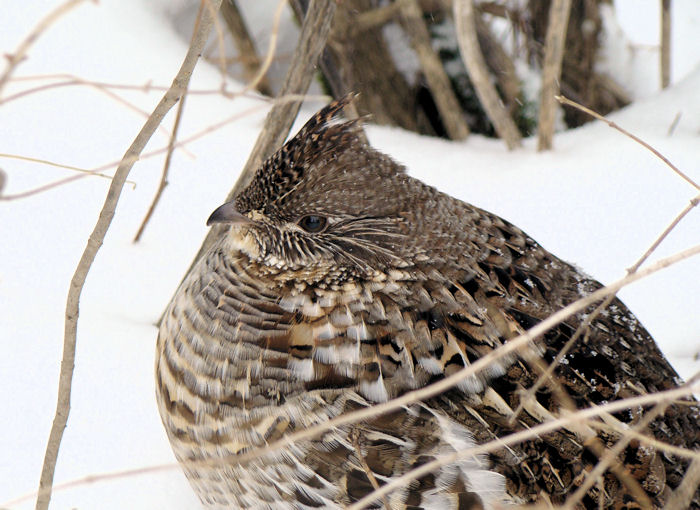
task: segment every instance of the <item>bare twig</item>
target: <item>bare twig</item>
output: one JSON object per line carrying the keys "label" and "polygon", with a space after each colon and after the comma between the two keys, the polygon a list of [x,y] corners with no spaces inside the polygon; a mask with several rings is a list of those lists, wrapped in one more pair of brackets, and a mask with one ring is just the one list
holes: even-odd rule
{"label": "bare twig", "polygon": [[[609,467],[618,460],[618,457],[633,439],[631,435],[623,434],[613,447],[607,450],[597,463],[594,469],[586,473],[585,479],[572,495],[568,497],[562,510],[572,510],[576,508],[578,503],[582,500],[588,491],[602,476]],[[642,419],[630,429],[635,432],[642,432],[657,417],[665,412],[667,408],[673,401],[668,399],[663,399],[656,404],[654,408],[646,413]],[[635,503],[639,504],[643,508],[649,510],[653,509],[653,504],[649,498],[635,481],[635,488],[639,490],[632,493],[635,499]]]}
{"label": "bare twig", "polygon": [[[495,79],[497,84],[507,111],[511,113],[521,105],[521,82],[516,72],[514,63],[510,55],[504,50],[500,40],[491,32],[491,28],[484,20],[482,16],[476,14],[475,18],[477,35],[484,58],[491,72],[491,76]],[[480,4],[477,14],[484,5]]]}
{"label": "bare twig", "polygon": [[[14,159],[36,163],[39,163],[45,165],[74,171],[88,175],[96,176],[111,180],[112,176],[96,170],[92,170],[59,163],[39,158],[35,158],[27,156],[3,153],[0,153],[0,158]],[[127,180],[126,182],[135,186],[136,182]]]}
{"label": "bare twig", "polygon": [[[95,81],[67,73],[62,74],[32,75],[13,78],[10,81],[14,81],[63,80],[65,80],[61,82],[45,84],[21,91],[6,97],[2,102],[7,103],[35,93],[56,88],[69,86],[84,85],[92,86],[100,90],[107,90],[112,89],[140,91],[144,93],[159,92],[164,92],[168,90],[169,86],[155,85],[149,81],[142,85],[121,84]],[[221,88],[215,89],[188,89],[188,95],[221,95]],[[128,103],[118,96],[110,96],[117,98],[131,108],[141,113],[145,113],[145,117],[149,117],[149,113],[143,111]],[[236,97],[241,96],[245,96],[258,99],[257,95],[243,91],[235,94]]]}
{"label": "bare twig", "polygon": [[628,435],[632,438],[657,450],[665,452],[669,454],[692,460],[696,459],[700,461],[700,452],[680,447],[658,440],[653,437],[629,428],[626,424],[620,424],[620,426],[614,426],[608,423],[595,421],[591,421],[588,426],[610,433],[616,433]]}
{"label": "bare twig", "polygon": [[[361,466],[374,490],[378,490],[380,487],[375,475],[367,463],[365,458],[362,453],[359,441],[359,431],[352,436],[352,438],[355,454]],[[382,498],[386,510],[391,510],[392,507],[386,496]]]}
{"label": "bare twig", "polygon": [[[106,175],[95,172],[91,172],[90,170],[78,169],[83,171],[81,173],[56,180],[47,184],[21,192],[10,194],[8,195],[0,194],[0,201],[11,201],[29,197],[33,195],[42,193],[51,189],[56,188],[90,175],[102,176],[112,180],[111,176]],[[124,181],[131,185],[134,190],[136,186],[136,182],[129,180]],[[55,166],[63,166],[57,164]]]}
{"label": "bare twig", "polygon": [[[138,107],[110,90],[111,88],[143,90],[145,92],[149,92],[142,86],[132,86],[108,84],[83,79],[73,75],[69,80],[62,82],[49,84],[23,90],[7,97],[1,101],[4,104],[38,92],[66,86],[77,85],[82,85],[89,86],[104,94],[110,98],[123,105],[130,110],[135,112],[146,119],[149,117],[150,113]],[[167,137],[171,136],[167,129],[159,125],[159,130]],[[185,148],[181,148],[182,151],[192,156]],[[11,80],[20,82],[21,78]],[[161,90],[167,90],[167,86]]]}
{"label": "bare twig", "polygon": [[134,244],[139,241],[161,197],[164,190],[168,183],[168,175],[173,153],[175,149],[176,140],[187,96],[187,88],[183,93],[179,102],[175,120],[169,141],[160,182],[151,204],[133,240]]}
{"label": "bare twig", "polygon": [[0,77],[0,103],[2,103],[2,90],[7,83],[13,71],[25,57],[29,49],[40,36],[54,23],[61,17],[85,0],[69,0],[54,9],[42,19],[20,44],[14,53],[7,55],[8,62],[5,70]]}
{"label": "bare twig", "polygon": [[[132,166],[138,159],[139,155],[166,114],[181,97],[185,90],[213,23],[213,17],[208,9],[204,5],[205,1],[201,4],[198,33],[189,48],[182,65],[171,85],[125,154],[112,181],[97,222],[72,278],[67,298],[63,353],[61,364],[56,412],[49,437],[42,469],[36,506],[36,510],[47,510],[50,501],[56,462],[61,441],[70,410],[71,387],[75,356],[80,295],[89,270],[109,228],[125,181]],[[221,0],[208,0],[214,11],[218,11]]]}
{"label": "bare twig", "polygon": [[680,110],[675,116],[673,120],[669,126],[667,133],[667,136],[672,136],[675,130],[679,123],[682,116],[682,112]]}
{"label": "bare twig", "polygon": [[[188,137],[179,139],[174,145],[175,148],[180,148],[191,142],[201,138],[205,136],[263,108],[266,104],[262,103],[232,115],[193,134]],[[89,173],[81,173],[81,174],[68,177],[45,185],[12,195],[5,195],[2,199],[7,200],[11,200],[28,197],[45,191],[51,188],[77,180],[78,180],[90,175]],[[311,99],[321,101],[327,101],[327,96],[314,96],[290,94],[273,100],[274,104]],[[167,152],[168,147],[166,146],[148,152],[142,153],[139,159],[144,160]],[[109,169],[117,166],[121,161],[113,161],[87,171],[90,172],[96,172]],[[133,184],[131,180],[126,182]]]}
{"label": "bare twig", "polygon": [[[214,21],[213,27],[217,48],[218,48],[216,61],[217,61],[221,79],[220,89],[222,92],[226,90],[227,75],[226,48],[224,30],[218,16],[218,12],[214,12],[213,23]],[[193,38],[196,31],[196,29],[193,33]]]}
{"label": "bare twig", "polygon": [[461,107],[456,97],[444,68],[439,58],[433,49],[431,43],[430,35],[422,17],[422,13],[417,0],[399,0],[395,2],[401,6],[401,21],[414,49],[418,56],[424,75],[449,138],[455,140],[464,140],[470,133]]}
{"label": "bare twig", "polygon": [[358,14],[355,21],[350,28],[350,30],[360,32],[373,29],[384,25],[394,20],[400,13],[402,6],[402,2],[396,1],[385,5],[374,8]]}
{"label": "bare twig", "polygon": [[[262,63],[257,70],[256,74],[252,78],[241,91],[231,94],[222,89],[222,93],[227,97],[234,97],[252,90],[256,90],[259,83],[263,80],[273,61],[276,53],[277,39],[278,41],[281,18],[286,2],[285,0],[279,0],[273,19],[273,23],[270,35],[270,39],[265,57]],[[281,90],[279,95],[284,95]]]}
{"label": "bare twig", "polygon": [[668,226],[659,236],[650,247],[634,265],[626,270],[630,273],[635,272],[653,252],[686,215],[694,208],[697,207],[700,202],[700,195],[698,195],[690,200],[689,204],[684,208]]}
{"label": "bare twig", "polygon": [[[536,373],[540,374],[536,383],[548,382],[554,397],[558,400],[561,411],[576,412],[576,405],[561,383],[550,378],[551,374],[560,361],[586,327],[582,324],[572,337],[558,353],[554,361],[548,365],[539,356],[526,353],[522,356],[526,362],[531,365]],[[636,501],[645,504],[650,502],[640,485],[621,464],[615,463],[609,468],[612,472],[629,491]],[[595,435],[587,422],[573,423],[570,428],[581,436],[590,450],[600,458],[606,455],[606,448],[600,439]],[[514,423],[518,414],[529,401],[535,401],[535,391],[530,388],[522,393],[518,407],[509,418],[510,423]],[[611,294],[596,310],[598,312],[606,307],[615,295]]]}
{"label": "bare twig", "polygon": [[[261,64],[254,41],[249,32],[246,24],[235,0],[228,0],[222,3],[221,12],[231,34],[240,55],[245,80],[253,82],[261,66]],[[268,96],[272,94],[272,90],[266,77],[262,76],[257,83],[255,88],[261,93]]]}
{"label": "bare twig", "polygon": [[454,0],[453,13],[455,22],[457,37],[461,55],[480,101],[499,136],[504,140],[507,146],[511,150],[521,145],[521,136],[513,120],[508,114],[491,81],[478,43],[474,13],[473,0]]}
{"label": "bare twig", "polygon": [[[637,482],[625,471],[617,468],[618,464],[614,463],[615,455],[621,451],[629,441],[626,435],[613,449],[605,453],[593,472],[589,473],[587,479],[581,487],[567,500],[565,508],[573,508],[596,481],[596,476],[601,474],[609,467],[613,470],[620,480],[627,485],[636,496],[637,502],[648,506],[652,505],[646,494],[642,492]],[[544,382],[548,381],[556,367],[593,320],[611,303],[615,296],[611,294],[583,321],[574,334],[560,350],[545,371],[540,371],[540,375],[534,385],[527,389],[527,393],[521,398],[521,402],[511,418],[513,421],[523,407],[523,402],[535,394]],[[670,224],[660,235],[636,263],[627,270],[630,275],[635,272],[675,227],[700,201],[700,195],[690,201],[690,203]],[[641,428],[651,421],[655,415],[664,411],[660,403],[645,419],[642,424],[637,425],[636,428]],[[651,152],[658,156],[657,152]]]}
{"label": "bare twig", "polygon": [[0,196],[0,200],[4,201],[8,201],[26,198],[33,195],[38,194],[74,181],[78,180],[87,176],[88,174],[81,173],[60,179],[29,190],[8,195],[4,195]]}
{"label": "bare twig", "polygon": [[687,182],[700,191],[700,186],[668,160],[664,155],[647,143],[618,125],[614,122],[607,119],[596,112],[577,103],[563,96],[560,95],[555,97],[560,103],[573,107],[582,111],[607,124],[611,127],[619,131],[632,139],[642,145],[653,153],[659,158],[677,174]]}
{"label": "bare twig", "polygon": [[664,89],[668,87],[670,83],[671,65],[671,0],[661,0],[661,46],[660,57],[661,79],[661,85]]}
{"label": "bare twig", "polygon": [[491,453],[501,448],[519,443],[571,425],[572,424],[600,416],[639,406],[652,404],[660,400],[671,400],[690,395],[698,385],[693,386],[686,386],[652,394],[647,394],[636,397],[614,401],[604,405],[590,407],[518,432],[502,437],[481,445],[447,454],[393,479],[378,490],[371,493],[346,508],[346,510],[361,510],[371,503],[401,487],[405,487],[413,481],[446,465],[451,464],[463,458]]}
{"label": "bare twig", "polygon": [[[317,65],[318,58],[325,46],[337,4],[323,0],[312,0],[303,23],[299,41],[296,48],[287,74],[279,94],[281,97],[293,94],[304,95],[308,89]],[[248,184],[257,168],[281,145],[287,136],[302,102],[299,98],[297,101],[289,101],[274,104],[266,119],[265,128],[259,136],[248,160],[234,187],[226,198],[231,199]],[[268,60],[273,56],[268,55]]]}
{"label": "bare twig", "polygon": [[543,66],[539,116],[538,125],[538,151],[551,149],[556,109],[555,97],[559,92],[559,83],[569,16],[571,5],[571,0],[553,0],[550,6],[548,23],[546,35],[544,61]]}
{"label": "bare twig", "polygon": [[[559,351],[546,370],[541,372],[536,382],[528,389],[511,417],[511,421],[515,420],[523,408],[523,404],[527,398],[533,398],[536,393],[541,387],[551,376],[558,365],[595,318],[604,310],[605,310],[615,297],[615,294],[611,294],[591,313],[584,319],[575,332]],[[628,275],[636,272],[643,263],[685,216],[695,207],[700,203],[700,195],[698,195],[685,207],[659,236],[645,253],[638,260],[634,265],[627,269]]]}
{"label": "bare twig", "polygon": [[690,504],[695,493],[700,483],[700,459],[695,457],[689,465],[682,482],[676,489],[666,503],[665,510],[684,510],[690,508]]}

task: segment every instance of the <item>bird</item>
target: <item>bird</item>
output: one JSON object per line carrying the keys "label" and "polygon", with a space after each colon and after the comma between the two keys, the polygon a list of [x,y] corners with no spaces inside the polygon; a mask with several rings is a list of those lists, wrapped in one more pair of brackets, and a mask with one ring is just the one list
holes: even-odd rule
{"label": "bird", "polygon": [[[305,509],[343,508],[366,499],[364,508],[473,510],[563,504],[576,495],[572,508],[661,508],[675,497],[691,508],[700,508],[700,490],[682,482],[692,459],[681,451],[700,450],[700,408],[691,395],[659,408],[638,405],[529,435],[528,430],[583,409],[676,388],[684,384],[644,327],[618,298],[609,299],[595,315],[596,302],[513,352],[496,358],[452,387],[381,414],[330,427],[316,436],[264,450],[290,435],[426,387],[475,364],[569,304],[603,287],[600,283],[549,252],[519,228],[496,215],[459,200],[409,176],[405,167],[366,143],[361,119],[346,120],[342,113],[351,95],[329,103],[259,167],[247,188],[212,213],[206,224],[222,226],[223,233],[186,276],[167,308],[158,333],[155,369],[157,404],[176,458],[205,508]],[[372,500],[372,492],[424,465],[488,443],[490,450],[456,457]],[[614,461],[593,472],[607,452]],[[628,430],[636,434],[613,451]],[[505,441],[519,432],[528,436],[516,442]]]}

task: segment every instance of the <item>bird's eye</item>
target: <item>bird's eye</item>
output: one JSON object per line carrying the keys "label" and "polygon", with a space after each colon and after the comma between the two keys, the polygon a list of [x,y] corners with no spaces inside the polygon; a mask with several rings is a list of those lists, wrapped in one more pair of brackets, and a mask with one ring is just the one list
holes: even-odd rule
{"label": "bird's eye", "polygon": [[301,228],[310,233],[318,233],[324,230],[326,226],[327,222],[325,217],[314,215],[308,215],[301,218],[298,223]]}

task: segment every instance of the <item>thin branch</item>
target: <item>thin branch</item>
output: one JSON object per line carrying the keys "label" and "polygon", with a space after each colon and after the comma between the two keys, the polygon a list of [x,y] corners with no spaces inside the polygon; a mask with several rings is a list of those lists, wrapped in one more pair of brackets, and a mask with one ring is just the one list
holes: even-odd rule
{"label": "thin branch", "polygon": [[217,57],[218,66],[221,77],[221,82],[220,89],[225,92],[226,88],[227,72],[226,65],[227,67],[226,56],[226,47],[224,31],[218,16],[218,12],[213,12],[213,19],[214,23],[213,26],[216,43],[218,48]]}
{"label": "thin branch", "polygon": [[[554,361],[548,365],[538,356],[527,353],[522,358],[533,368],[535,373],[541,374],[535,383],[548,382],[554,397],[560,404],[560,412],[576,412],[577,408],[571,396],[567,393],[562,384],[548,377],[575,341],[585,329],[583,323],[572,337],[558,353]],[[639,484],[621,464],[615,463],[609,468],[612,472],[624,486],[626,486],[637,502],[651,503]],[[589,450],[600,458],[606,456],[606,448],[600,439],[593,432],[587,422],[571,424],[571,429],[580,435]],[[528,390],[522,394],[518,408],[514,411],[509,419],[509,423],[514,423],[519,412],[529,402],[536,401],[535,392],[529,387]],[[599,311],[605,308],[615,295],[611,294],[595,311]],[[587,318],[588,323],[593,319]]]}
{"label": "thin branch", "polygon": [[449,138],[455,140],[462,140],[467,138],[469,131],[462,109],[453,90],[448,76],[440,60],[432,46],[430,35],[422,16],[422,12],[417,0],[397,0],[396,4],[401,6],[401,22],[411,42],[412,47],[416,52],[424,75]]}
{"label": "thin branch", "polygon": [[75,360],[80,295],[90,268],[109,228],[123,187],[130,170],[145,146],[167,113],[181,97],[185,90],[213,23],[213,17],[204,4],[209,1],[215,12],[218,10],[221,0],[204,0],[200,7],[198,34],[194,39],[174,80],[171,87],[165,94],[125,154],[113,178],[97,222],[72,278],[67,298],[63,352],[61,364],[56,412],[49,437],[42,469],[36,506],[36,510],[46,510],[50,502],[55,468],[61,441],[67,422],[70,409],[72,378]]}
{"label": "thin branch", "polygon": [[175,120],[169,141],[168,148],[159,185],[151,204],[133,240],[134,243],[138,243],[161,197],[164,190],[168,183],[168,175],[173,153],[175,149],[177,136],[187,96],[187,90],[185,90],[179,102]]}
{"label": "thin branch", "polygon": [[345,510],[361,510],[373,502],[399,488],[407,486],[411,482],[437,470],[446,465],[451,464],[463,458],[491,453],[499,449],[519,443],[580,422],[606,414],[610,414],[639,406],[648,405],[660,400],[671,400],[687,396],[693,392],[699,385],[686,386],[651,394],[614,401],[603,405],[586,408],[570,414],[497,439],[481,445],[451,453],[437,458],[388,482],[378,490],[371,493],[351,505],[347,506]]}
{"label": "thin branch", "polygon": [[[253,39],[249,31],[235,0],[228,0],[222,3],[221,12],[231,34],[235,45],[241,57],[241,63],[243,70],[245,81],[254,82],[261,65],[260,59]],[[265,95],[272,95],[272,89],[266,77],[262,76],[257,83],[255,88],[261,93]]]}
{"label": "thin branch", "polygon": [[551,149],[554,129],[556,106],[555,96],[559,95],[559,84],[566,36],[571,5],[571,0],[553,0],[550,6],[548,23],[546,35],[544,61],[543,66],[539,116],[538,125],[538,151]]}
{"label": "thin branch", "polygon": [[[20,91],[12,95],[6,97],[2,102],[3,104],[43,91],[66,86],[79,85],[89,86],[104,94],[111,99],[121,104],[130,110],[135,112],[146,119],[149,117],[150,113],[138,107],[110,90],[110,88],[138,90],[149,91],[142,86],[124,86],[95,82],[76,77],[72,77],[69,81],[48,84]],[[167,137],[171,136],[167,129],[159,125],[159,130]],[[193,155],[184,148],[180,149],[191,157]],[[14,79],[11,81],[18,81],[22,79]],[[162,89],[167,91],[167,86]]]}
{"label": "thin branch", "polygon": [[[264,104],[259,104],[237,113],[226,118],[185,138],[182,138],[174,144],[174,148],[180,148],[191,142],[201,138],[260,109],[264,108]],[[0,198],[6,200],[11,200],[28,197],[45,191],[48,189],[70,182],[81,179],[90,174],[81,173],[55,182],[12,195],[7,195]],[[327,96],[315,96],[292,94],[272,100],[272,104],[281,104],[287,102],[306,100],[327,101]],[[168,147],[166,146],[142,154],[138,160],[144,160],[167,152]],[[117,166],[121,161],[114,161],[102,165],[91,170],[88,172],[96,172],[109,169]],[[132,181],[125,181],[131,184]]]}
{"label": "thin branch", "polygon": [[502,138],[510,150],[519,147],[521,143],[521,135],[513,120],[508,114],[490,79],[486,65],[478,43],[474,10],[473,0],[454,0],[453,13],[460,52],[479,99],[500,138]]}
{"label": "thin branch", "polygon": [[614,122],[602,116],[596,112],[569,99],[560,95],[554,98],[561,103],[573,107],[582,111],[607,124],[611,127],[619,131],[640,144],[649,150],[659,158],[678,175],[698,190],[700,190],[700,186],[674,165],[662,154],[657,150],[647,143],[618,125]]}
{"label": "thin branch", "polygon": [[[361,447],[359,440],[360,431],[358,430],[352,436],[352,440],[355,451],[355,454],[374,490],[378,490],[380,487],[375,475],[367,463],[365,458],[361,451]],[[390,510],[393,508],[385,495],[382,501],[385,507],[385,510]]]}
{"label": "thin branch", "polygon": [[693,497],[700,483],[700,458],[695,458],[690,464],[681,483],[676,489],[666,503],[665,510],[684,510],[689,508]]}
{"label": "thin branch", "polygon": [[88,174],[81,173],[60,179],[25,191],[16,193],[9,195],[0,195],[0,200],[5,201],[10,201],[29,197],[33,195],[42,193],[49,190],[86,177]]}
{"label": "thin branch", "polygon": [[[304,95],[307,91],[317,67],[318,58],[325,46],[336,9],[336,2],[323,0],[312,0],[305,16],[299,40],[279,95],[283,97],[292,94]],[[283,143],[291,128],[301,105],[302,99],[295,101],[288,101],[274,104],[267,116],[264,130],[259,136],[246,164],[234,187],[228,195],[227,200],[233,199],[237,193],[249,183],[258,167]],[[271,61],[273,53],[268,53],[266,61]]]}
{"label": "thin branch", "polygon": [[[273,19],[273,23],[270,35],[270,39],[265,57],[262,64],[253,78],[245,86],[241,91],[234,94],[229,93],[223,89],[220,91],[227,97],[234,97],[252,90],[255,90],[265,77],[275,57],[282,13],[286,4],[286,0],[279,0]],[[284,95],[281,89],[279,96]],[[294,60],[290,65],[294,65]],[[303,26],[302,28],[302,36],[303,34]],[[308,89],[308,84],[305,90]]]}
{"label": "thin branch", "polygon": [[[482,15],[475,15],[477,35],[486,62],[488,67],[491,71],[491,76],[495,79],[497,84],[507,111],[512,113],[521,103],[521,81],[516,72],[514,63],[510,55],[503,49],[502,42],[491,32],[491,28],[484,20]],[[480,4],[477,13],[480,12],[484,4]]]}
{"label": "thin branch", "polygon": [[687,214],[700,203],[700,195],[698,195],[690,200],[689,204],[683,209],[654,242],[650,247],[634,265],[627,269],[628,273],[632,273],[636,271],[670,233]]}
{"label": "thin branch", "polygon": [[[93,86],[99,89],[114,89],[140,91],[144,93],[159,92],[164,92],[168,90],[168,86],[154,85],[150,81],[142,85],[133,85],[102,82],[90,80],[71,74],[49,74],[45,75],[32,75],[13,78],[9,81],[23,81],[54,80],[63,79],[63,82],[53,83],[37,86],[33,88],[21,91],[9,96],[2,100],[3,104],[10,102],[25,96],[50,89],[68,86],[83,85]],[[188,95],[221,95],[221,88],[215,89],[188,89]],[[261,99],[258,95],[245,92],[238,92],[234,97],[246,96],[252,99]],[[145,117],[148,117],[149,113],[145,112]],[[125,102],[129,107],[133,106]],[[132,107],[141,113],[136,107]]]}
{"label": "thin branch", "polygon": [[[618,457],[633,439],[630,435],[624,434],[616,443],[613,447],[608,449],[592,470],[586,473],[584,481],[569,498],[568,496],[562,510],[574,510],[579,502],[583,499],[588,491],[602,476],[609,467],[618,460]],[[640,432],[646,428],[654,419],[665,412],[667,408],[673,401],[665,399],[657,403],[654,408],[646,413],[642,419],[630,429],[635,432]],[[652,509],[653,505],[650,499],[641,489],[637,483],[634,484],[637,491],[633,492],[635,503],[648,510]]]}
{"label": "thin branch", "polygon": [[[88,175],[96,176],[111,180],[112,176],[96,170],[92,170],[54,162],[48,160],[26,156],[4,153],[0,153],[0,158],[16,159],[19,160],[43,164],[49,166],[71,170]],[[127,180],[126,182],[135,186],[136,182]]]}
{"label": "thin branch", "polygon": [[667,131],[667,136],[672,136],[682,116],[682,111],[679,111],[674,118],[669,127]]}
{"label": "thin branch", "polygon": [[402,6],[400,1],[396,1],[391,3],[362,12],[358,14],[354,22],[349,28],[351,31],[360,32],[378,28],[394,20],[400,13]]}
{"label": "thin branch", "polygon": [[649,436],[630,428],[625,424],[620,424],[620,426],[614,426],[604,422],[591,421],[588,426],[610,433],[616,433],[628,435],[632,438],[657,450],[691,460],[695,459],[700,461],[700,452],[691,450],[673,445],[659,440],[653,437]]}
{"label": "thin branch", "polygon": [[22,60],[23,61],[29,49],[46,30],[62,16],[85,0],[68,0],[53,10],[42,19],[20,44],[14,53],[6,55],[8,63],[4,72],[0,77],[0,103],[2,103],[2,91],[9,80],[12,73]]}
{"label": "thin branch", "polygon": [[[534,398],[534,396],[544,383],[548,381],[556,368],[575,343],[598,315],[605,310],[615,297],[615,294],[611,294],[590,314],[584,319],[575,332],[559,351],[545,371],[541,372],[537,380],[526,392],[510,419],[512,423],[522,410],[527,398]],[[700,203],[700,195],[698,195],[682,210],[652,244],[648,250],[642,255],[634,265],[627,269],[628,274],[632,274],[636,272],[643,263],[668,235],[689,212]]]}
{"label": "thin branch", "polygon": [[661,79],[661,85],[663,89],[668,87],[670,83],[671,65],[671,0],[661,0],[661,46],[660,57]]}

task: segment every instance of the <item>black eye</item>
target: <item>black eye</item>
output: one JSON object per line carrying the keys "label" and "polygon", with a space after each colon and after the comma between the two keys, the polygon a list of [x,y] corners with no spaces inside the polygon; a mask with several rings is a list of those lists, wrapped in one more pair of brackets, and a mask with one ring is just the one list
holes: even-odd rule
{"label": "black eye", "polygon": [[312,215],[308,215],[301,218],[298,223],[301,228],[310,233],[316,233],[320,232],[325,229],[327,223],[326,218],[320,216]]}

